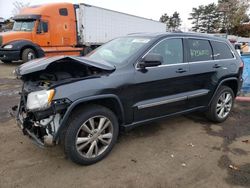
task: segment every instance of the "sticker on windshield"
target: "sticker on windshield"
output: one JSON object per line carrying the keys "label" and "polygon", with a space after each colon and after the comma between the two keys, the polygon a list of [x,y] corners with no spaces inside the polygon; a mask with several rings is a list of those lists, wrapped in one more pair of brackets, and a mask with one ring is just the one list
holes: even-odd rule
{"label": "sticker on windshield", "polygon": [[137,38],[139,39],[135,39],[131,42],[134,43],[147,43],[151,40],[150,39],[146,39],[140,38],[141,39]]}

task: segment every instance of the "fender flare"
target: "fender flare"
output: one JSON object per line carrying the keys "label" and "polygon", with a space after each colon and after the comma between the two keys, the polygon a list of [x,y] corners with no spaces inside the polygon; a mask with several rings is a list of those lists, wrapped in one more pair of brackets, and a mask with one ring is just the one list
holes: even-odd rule
{"label": "fender flare", "polygon": [[105,99],[115,99],[118,104],[121,111],[122,122],[124,122],[124,118],[125,118],[123,106],[118,96],[117,96],[113,94],[105,94],[103,95],[93,96],[79,99],[73,102],[67,109],[66,113],[65,113],[61,123],[54,137],[54,141],[56,141],[58,139],[61,132],[66,126],[68,124],[66,124],[72,111],[74,110],[77,105],[87,102],[91,102],[96,100]]}
{"label": "fender flare", "polygon": [[30,48],[36,51],[37,55],[38,58],[46,56],[45,55],[45,54],[41,47],[40,46],[36,44],[31,41],[27,40],[14,40],[16,41],[12,41],[5,44],[3,45],[5,46],[11,44],[9,45],[13,45],[12,51],[13,50],[20,51],[20,53],[26,48]]}
{"label": "fender flare", "polygon": [[[223,84],[224,83],[228,81],[232,81],[233,80],[237,82],[237,85],[238,83],[238,79],[235,77],[231,77],[233,78],[227,78],[222,80],[218,85],[214,93],[213,94],[212,98],[211,98],[209,103],[208,106],[210,106],[216,94],[219,89]],[[239,87],[238,85],[236,86]],[[238,88],[237,89],[238,91]]]}

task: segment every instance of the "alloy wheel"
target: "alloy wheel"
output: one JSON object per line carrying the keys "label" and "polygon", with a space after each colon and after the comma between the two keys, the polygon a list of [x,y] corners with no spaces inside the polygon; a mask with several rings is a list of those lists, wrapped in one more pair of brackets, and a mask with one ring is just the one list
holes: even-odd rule
{"label": "alloy wheel", "polygon": [[232,108],[233,102],[233,98],[231,94],[232,93],[227,92],[223,92],[220,96],[217,103],[216,108],[216,112],[219,118],[223,119],[227,117],[229,114]]}
{"label": "alloy wheel", "polygon": [[113,125],[109,119],[103,116],[97,116],[90,118],[85,122],[83,123],[77,133],[76,138],[75,145],[76,143],[76,148],[79,154],[86,158],[95,158],[102,154],[108,147],[110,144],[112,140],[113,134]]}

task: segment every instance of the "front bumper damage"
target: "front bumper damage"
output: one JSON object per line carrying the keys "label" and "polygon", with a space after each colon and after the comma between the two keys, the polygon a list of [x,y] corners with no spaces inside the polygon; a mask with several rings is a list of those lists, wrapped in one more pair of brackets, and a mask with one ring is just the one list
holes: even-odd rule
{"label": "front bumper damage", "polygon": [[37,111],[28,111],[26,108],[26,95],[23,93],[21,93],[21,99],[19,105],[12,108],[11,113],[11,114],[16,120],[18,127],[22,130],[23,134],[29,136],[34,142],[36,144],[41,147],[50,146],[56,145],[58,142],[58,140],[56,140],[56,136],[58,133],[59,128],[61,124],[61,121],[67,109],[70,105],[71,103],[69,100],[65,99],[58,101],[53,101],[53,102],[49,108],[43,110]]}
{"label": "front bumper damage", "polygon": [[[58,143],[62,131],[64,131],[71,108],[72,101],[76,99],[70,95],[66,95],[67,92],[72,93],[65,89],[65,93],[57,93],[57,87],[61,87],[78,82],[89,79],[96,79],[109,74],[115,71],[115,67],[106,62],[97,62],[81,57],[56,56],[56,57],[45,58],[37,59],[21,65],[14,71],[17,78],[23,80],[23,86],[20,95],[20,102],[17,108],[13,108],[15,116],[17,123],[22,130],[24,134],[28,136],[41,146],[52,145]],[[27,105],[28,95],[32,93],[44,91],[49,91],[53,90],[53,96],[49,99],[45,99],[48,104],[44,105],[39,104],[35,107],[31,108]],[[29,98],[29,105],[32,100],[39,103],[39,100],[44,100],[44,98],[38,99],[34,97]],[[37,109],[35,110],[28,110],[26,106],[30,109]],[[60,92],[64,92],[61,89]]]}

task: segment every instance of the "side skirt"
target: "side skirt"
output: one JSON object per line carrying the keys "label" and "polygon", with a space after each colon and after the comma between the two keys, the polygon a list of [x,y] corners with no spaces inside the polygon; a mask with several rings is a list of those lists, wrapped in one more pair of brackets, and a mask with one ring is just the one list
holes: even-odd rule
{"label": "side skirt", "polygon": [[148,119],[141,121],[131,123],[133,124],[121,125],[121,126],[124,131],[127,131],[132,129],[143,125],[144,124],[167,118],[173,117],[186,114],[196,111],[199,111],[206,110],[207,107],[203,106],[199,106],[201,107],[197,107],[190,109],[184,111],[178,112],[171,114],[166,115],[154,118]]}

